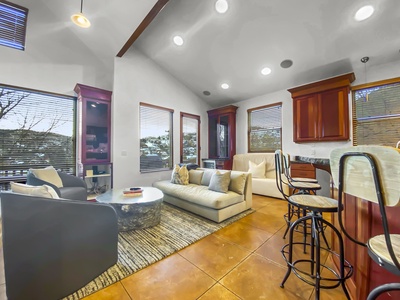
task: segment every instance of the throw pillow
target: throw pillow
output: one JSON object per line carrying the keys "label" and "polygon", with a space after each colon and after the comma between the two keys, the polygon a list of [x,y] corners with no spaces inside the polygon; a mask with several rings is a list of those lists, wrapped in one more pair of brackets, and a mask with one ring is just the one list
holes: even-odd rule
{"label": "throw pillow", "polygon": [[228,191],[230,181],[230,177],[231,173],[230,171],[224,172],[226,173],[220,173],[218,170],[216,173],[212,175],[208,189],[211,190],[218,192],[227,193]]}
{"label": "throw pillow", "polygon": [[265,178],[265,161],[264,161],[259,164],[257,164],[251,161],[249,161],[249,168],[248,172],[251,173],[253,178]]}
{"label": "throw pillow", "polygon": [[181,167],[177,164],[174,169],[172,173],[171,179],[171,183],[184,185],[188,185],[189,183],[189,174],[185,164]]}
{"label": "throw pillow", "polygon": [[204,171],[196,170],[190,170],[189,173],[189,183],[200,185],[201,185],[201,182]]}
{"label": "throw pillow", "polygon": [[246,179],[246,174],[242,173],[238,175],[232,175],[231,173],[231,177],[229,186],[229,190],[230,190],[237,193],[241,195],[243,195],[245,187]]}
{"label": "throw pillow", "polygon": [[17,193],[33,196],[48,198],[59,199],[59,197],[55,190],[50,186],[49,185],[35,186],[34,186],[12,182],[10,183],[12,192]]}
{"label": "throw pillow", "polygon": [[201,185],[205,186],[209,186],[212,175],[215,174],[216,170],[214,169],[204,169],[204,173],[201,180]]}
{"label": "throw pillow", "polygon": [[63,187],[63,184],[61,179],[54,167],[50,166],[43,169],[30,169],[29,171],[33,173],[36,177],[42,180],[50,183],[56,186],[57,187]]}

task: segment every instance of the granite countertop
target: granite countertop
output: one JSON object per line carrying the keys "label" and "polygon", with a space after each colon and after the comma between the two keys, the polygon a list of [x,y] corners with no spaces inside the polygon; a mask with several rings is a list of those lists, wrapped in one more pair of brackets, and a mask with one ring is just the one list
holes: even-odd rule
{"label": "granite countertop", "polygon": [[327,158],[318,158],[310,157],[298,156],[294,156],[292,161],[298,163],[309,163],[317,165],[321,165],[330,166],[330,160]]}

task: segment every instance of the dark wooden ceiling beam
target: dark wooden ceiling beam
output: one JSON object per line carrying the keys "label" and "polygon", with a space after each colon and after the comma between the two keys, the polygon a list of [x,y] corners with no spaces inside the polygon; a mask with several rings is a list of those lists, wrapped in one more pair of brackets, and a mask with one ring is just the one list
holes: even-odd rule
{"label": "dark wooden ceiling beam", "polygon": [[164,7],[168,2],[170,0],[158,0],[157,2],[150,11],[140,24],[136,29],[128,40],[118,53],[116,57],[122,57],[133,44],[139,37],[141,34],[150,24],[158,14]]}

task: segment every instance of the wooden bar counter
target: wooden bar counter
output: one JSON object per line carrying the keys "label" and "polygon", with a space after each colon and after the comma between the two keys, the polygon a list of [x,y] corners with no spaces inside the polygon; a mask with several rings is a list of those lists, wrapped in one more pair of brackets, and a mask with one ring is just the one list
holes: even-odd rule
{"label": "wooden bar counter", "polygon": [[[365,247],[357,245],[348,239],[346,236],[342,235],[344,240],[345,248],[345,259],[349,261],[354,268],[354,274],[346,283],[353,300],[365,300],[369,292],[374,288],[385,283],[400,282],[400,277],[394,275],[378,265],[370,258]],[[362,241],[366,241],[371,237],[383,233],[381,222],[381,217],[378,205],[349,195],[345,195],[345,207],[343,214],[345,225],[351,235]],[[390,226],[390,232],[400,234],[400,207],[387,207],[387,214]],[[390,292],[390,295],[379,296],[379,300],[389,300],[400,299],[400,291]],[[338,253],[338,245],[336,235],[332,235],[332,246],[334,251]],[[340,228],[338,221],[337,214],[332,214],[332,221],[336,228]],[[332,257],[336,267],[339,265],[337,257]]]}

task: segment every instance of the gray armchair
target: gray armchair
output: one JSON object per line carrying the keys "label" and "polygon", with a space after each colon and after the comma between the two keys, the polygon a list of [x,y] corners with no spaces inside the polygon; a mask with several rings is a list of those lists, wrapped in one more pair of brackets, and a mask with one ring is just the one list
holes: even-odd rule
{"label": "gray armchair", "polygon": [[6,192],[1,192],[1,210],[2,214],[4,262],[7,299],[60,299],[74,292],[88,283],[117,262],[118,253],[117,249],[118,237],[117,217],[114,209],[106,204],[60,199],[51,199]]}
{"label": "gray armchair", "polygon": [[38,178],[31,172],[28,172],[27,177],[27,184],[29,185],[38,186],[46,184],[54,188],[60,198],[70,199],[75,200],[87,200],[87,186],[85,181],[78,177],[64,173],[58,170],[57,172],[61,179],[64,187],[59,188],[53,184]]}

